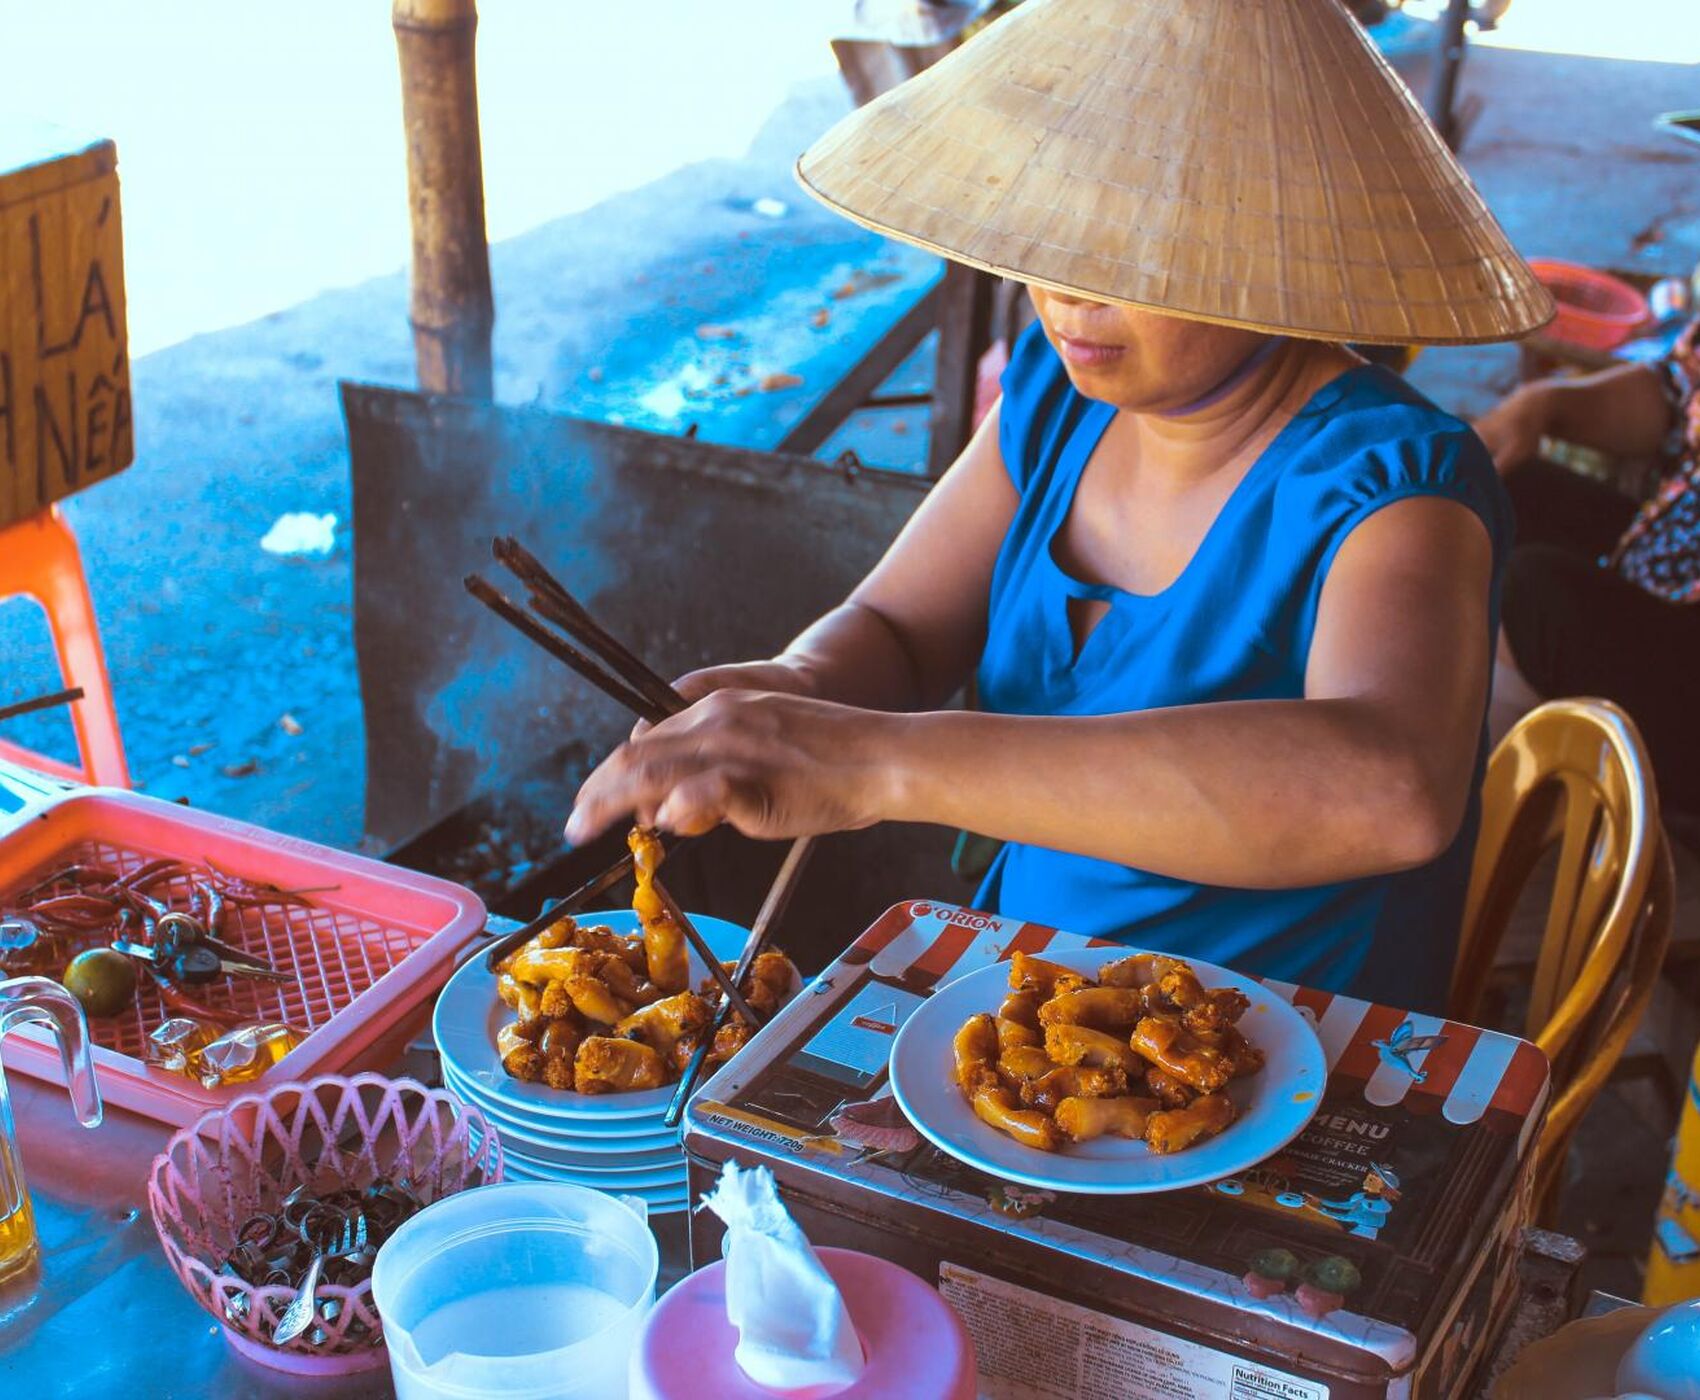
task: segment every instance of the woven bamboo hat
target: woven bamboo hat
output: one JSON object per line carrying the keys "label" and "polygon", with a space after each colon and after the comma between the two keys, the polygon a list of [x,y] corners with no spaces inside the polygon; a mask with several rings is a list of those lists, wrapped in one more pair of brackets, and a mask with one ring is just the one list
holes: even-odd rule
{"label": "woven bamboo hat", "polygon": [[1402,344],[1476,343],[1514,338],[1544,325],[1555,308],[1400,79],[1336,0],[1028,0],[933,66],[845,118],[800,158],[797,175],[809,192],[861,224],[985,270],[1049,288],[1207,321],[1323,339]]}

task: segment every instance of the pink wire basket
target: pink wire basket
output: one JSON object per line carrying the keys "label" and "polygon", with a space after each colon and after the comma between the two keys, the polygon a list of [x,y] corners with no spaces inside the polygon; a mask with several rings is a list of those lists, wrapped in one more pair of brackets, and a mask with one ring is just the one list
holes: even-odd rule
{"label": "pink wire basket", "polygon": [[219,1267],[237,1243],[239,1229],[255,1212],[277,1212],[286,1196],[300,1185],[317,1194],[404,1178],[425,1203],[503,1179],[500,1142],[477,1109],[411,1080],[363,1074],[350,1078],[327,1076],[241,1097],[175,1134],[151,1166],[148,1195],[151,1214],[169,1264],[191,1296],[223,1327],[233,1348],[258,1363],[299,1374],[335,1375],[381,1366],[388,1358],[368,1279],[351,1286],[318,1285],[319,1315],[304,1333],[279,1348],[270,1338],[295,1295],[292,1286],[254,1286]]}

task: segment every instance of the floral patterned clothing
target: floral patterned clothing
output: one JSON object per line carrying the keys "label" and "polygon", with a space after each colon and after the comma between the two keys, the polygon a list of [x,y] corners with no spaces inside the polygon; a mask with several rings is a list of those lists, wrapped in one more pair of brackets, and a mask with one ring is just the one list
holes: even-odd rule
{"label": "floral patterned clothing", "polygon": [[1668,359],[1657,367],[1664,379],[1673,410],[1674,425],[1668,449],[1674,464],[1656,494],[1644,505],[1606,562],[1627,580],[1658,597],[1677,603],[1700,602],[1700,320],[1694,321],[1682,334]]}

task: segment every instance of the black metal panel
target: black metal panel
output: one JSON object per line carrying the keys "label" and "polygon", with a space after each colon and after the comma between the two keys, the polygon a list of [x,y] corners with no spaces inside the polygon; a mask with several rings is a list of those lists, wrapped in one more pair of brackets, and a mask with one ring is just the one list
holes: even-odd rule
{"label": "black metal panel", "polygon": [[[464,593],[461,578],[474,569],[500,580],[489,546],[496,533],[517,534],[620,637],[669,675],[714,662],[772,654],[809,621],[842,599],[880,554],[925,493],[927,483],[905,474],[835,468],[815,461],[656,435],[542,412],[347,383],[341,387],[353,470],[357,650],[367,730],[367,832],[389,845],[409,843],[405,857],[481,886],[491,902],[509,910],[566,888],[573,873],[604,852],[563,853],[558,832],[577,781],[630,730],[631,717],[519,638]],[[833,839],[818,856],[792,923],[814,923],[831,911],[832,935],[853,934],[897,896],[963,894],[945,867],[948,833],[895,828]],[[751,916],[780,850],[725,838],[702,846],[717,869],[677,874],[696,883],[704,909],[735,918]]]}

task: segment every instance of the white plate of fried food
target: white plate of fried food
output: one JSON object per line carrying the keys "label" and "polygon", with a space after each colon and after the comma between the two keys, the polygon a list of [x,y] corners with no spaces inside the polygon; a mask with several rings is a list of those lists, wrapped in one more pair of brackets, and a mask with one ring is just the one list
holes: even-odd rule
{"label": "white plate of fried food", "polygon": [[[485,1101],[527,1120],[575,1120],[575,1133],[589,1130],[587,1120],[604,1120],[610,1132],[625,1132],[612,1121],[660,1117],[701,1036],[710,1027],[719,995],[705,966],[683,940],[658,951],[656,934],[630,909],[567,917],[509,956],[498,978],[476,958],[458,970],[439,996],[432,1026],[439,1052],[463,1084]],[[741,989],[757,1010],[769,1014],[796,990],[797,970],[781,952],[758,955]],[[739,955],[748,931],[723,920],[695,914],[690,919],[716,955],[728,963]],[[734,1015],[723,1029],[705,1065],[704,1078],[745,1044],[751,1031]]]}
{"label": "white plate of fried food", "polygon": [[1091,1194],[1135,1194],[1207,1183],[1238,1173],[1272,1155],[1304,1129],[1321,1102],[1327,1072],[1324,1051],[1312,1027],[1295,1008],[1254,980],[1213,965],[1149,953],[1089,947],[1042,958],[1016,952],[1011,960],[976,970],[939,988],[904,1024],[891,1050],[891,1082],[898,1102],[918,1130],[944,1152],[997,1178],[1041,1188]]}

